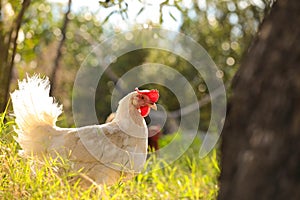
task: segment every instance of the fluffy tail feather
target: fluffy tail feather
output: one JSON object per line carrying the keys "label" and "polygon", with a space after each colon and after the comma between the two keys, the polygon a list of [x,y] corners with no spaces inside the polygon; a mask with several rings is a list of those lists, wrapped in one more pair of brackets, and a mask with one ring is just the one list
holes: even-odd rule
{"label": "fluffy tail feather", "polygon": [[40,78],[37,74],[33,76],[18,82],[19,89],[14,91],[11,95],[14,112],[16,118],[15,120],[17,125],[16,132],[18,133],[18,137],[16,139],[23,149],[25,154],[38,153],[42,152],[45,147],[45,143],[53,131],[51,131],[55,125],[58,117],[62,112],[62,106],[60,106],[56,103],[54,98],[49,96],[50,88],[50,83],[48,77],[44,78]]}

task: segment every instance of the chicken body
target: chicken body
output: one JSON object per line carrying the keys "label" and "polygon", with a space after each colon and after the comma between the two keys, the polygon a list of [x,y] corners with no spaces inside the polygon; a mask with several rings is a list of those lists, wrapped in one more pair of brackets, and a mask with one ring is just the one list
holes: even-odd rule
{"label": "chicken body", "polygon": [[[148,134],[146,124],[139,110],[139,104],[147,105],[140,98],[140,94],[136,91],[129,94],[122,99],[119,103],[115,119],[110,123],[99,125],[94,125],[77,128],[60,128],[55,125],[57,118],[62,113],[62,107],[57,104],[49,94],[50,87],[48,79],[42,79],[36,76],[33,76],[19,82],[19,90],[14,91],[11,95],[18,128],[16,131],[18,134],[17,140],[23,150],[24,155],[33,155],[40,157],[45,155],[53,157],[57,157],[58,154],[64,158],[69,159],[74,170],[82,169],[82,172],[88,176],[91,181],[85,180],[85,184],[93,182],[100,184],[105,184],[110,185],[119,181],[121,177],[126,180],[131,178],[142,170],[146,160],[147,150],[147,140]],[[146,103],[155,103],[148,99]]]}

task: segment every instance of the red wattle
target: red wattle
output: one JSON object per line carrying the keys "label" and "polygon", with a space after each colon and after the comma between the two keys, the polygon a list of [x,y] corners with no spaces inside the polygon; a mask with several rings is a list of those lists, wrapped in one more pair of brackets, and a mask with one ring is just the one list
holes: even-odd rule
{"label": "red wattle", "polygon": [[140,107],[140,112],[142,117],[146,117],[150,112],[150,107],[148,106],[144,106]]}

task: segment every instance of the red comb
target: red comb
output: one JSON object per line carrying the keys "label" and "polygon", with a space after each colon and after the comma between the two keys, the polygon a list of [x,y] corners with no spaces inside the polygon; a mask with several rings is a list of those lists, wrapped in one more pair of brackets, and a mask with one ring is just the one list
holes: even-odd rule
{"label": "red comb", "polygon": [[141,90],[141,91],[137,88],[135,88],[135,92],[136,91],[140,94],[142,94],[147,95],[152,102],[155,103],[158,101],[159,97],[159,91],[155,89],[149,90]]}

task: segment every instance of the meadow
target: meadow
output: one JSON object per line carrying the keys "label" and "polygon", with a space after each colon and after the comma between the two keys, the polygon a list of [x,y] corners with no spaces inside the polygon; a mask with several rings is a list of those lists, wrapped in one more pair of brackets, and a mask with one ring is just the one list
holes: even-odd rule
{"label": "meadow", "polygon": [[[70,170],[70,165],[67,160],[60,158],[54,159],[46,158],[39,164],[39,168],[33,166],[34,159],[21,157],[18,153],[20,149],[19,145],[14,139],[15,133],[13,127],[15,125],[13,117],[5,112],[1,115],[0,122],[0,199],[10,200],[17,199],[99,199],[203,199],[207,200],[216,199],[218,192],[218,176],[220,172],[218,161],[218,151],[214,150],[207,156],[201,160],[198,156],[199,146],[201,142],[200,139],[196,139],[188,150],[177,160],[171,164],[168,164],[163,161],[158,161],[154,155],[149,158],[145,167],[145,171],[134,178],[133,180],[119,183],[110,187],[104,186],[101,187],[94,185],[88,188],[82,188],[80,185],[80,179],[74,182],[72,178],[79,176],[84,178],[84,174]],[[161,146],[165,145],[172,139],[172,135],[161,137],[160,144]],[[60,168],[60,174],[56,173]],[[156,170],[148,170],[156,168]]]}

